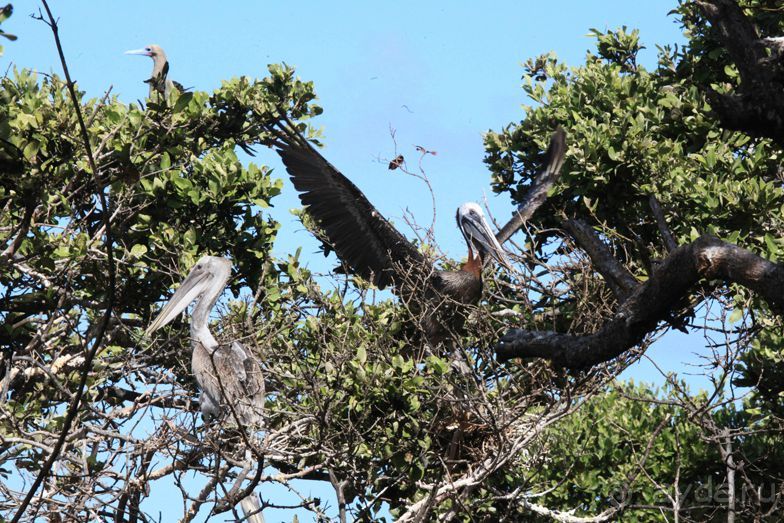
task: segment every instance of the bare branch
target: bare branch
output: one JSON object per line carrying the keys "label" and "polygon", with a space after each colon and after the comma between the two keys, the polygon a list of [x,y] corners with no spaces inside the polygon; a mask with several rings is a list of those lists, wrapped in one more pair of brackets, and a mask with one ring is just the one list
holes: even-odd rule
{"label": "bare branch", "polygon": [[602,275],[618,301],[623,302],[638,285],[637,279],[615,258],[610,250],[601,240],[593,229],[586,223],[579,219],[572,219],[564,222],[563,226],[576,242],[588,255],[597,271]]}
{"label": "bare branch", "polygon": [[680,300],[701,280],[721,280],[742,285],[759,294],[777,314],[781,314],[784,309],[784,266],[770,262],[740,247],[723,242],[713,236],[702,236],[692,243],[679,247],[657,268],[648,281],[641,285],[596,333],[585,335],[579,335],[511,329],[496,346],[496,356],[501,362],[518,357],[542,357],[568,368],[585,368],[612,359],[638,344],[670,315]]}
{"label": "bare branch", "polygon": [[77,389],[69,406],[57,441],[52,451],[43,464],[39,472],[10,523],[17,523],[23,515],[36,492],[50,471],[58,457],[69,434],[80,405],[93,360],[102,342],[111,318],[115,295],[115,270],[112,245],[112,238],[109,209],[100,179],[100,175],[93,156],[88,134],[81,111],[81,106],[72,82],[58,33],[58,26],[46,1],[41,0],[46,11],[66,79],[68,89],[79,124],[83,142],[95,182],[95,190],[99,197],[104,223],[105,246],[107,255],[109,288],[107,290],[107,297],[105,311],[83,364]]}
{"label": "bare branch", "polygon": [[655,195],[651,194],[649,198],[649,205],[653,213],[655,218],[666,249],[668,252],[672,252],[677,248],[677,244],[664,216],[664,213]]}

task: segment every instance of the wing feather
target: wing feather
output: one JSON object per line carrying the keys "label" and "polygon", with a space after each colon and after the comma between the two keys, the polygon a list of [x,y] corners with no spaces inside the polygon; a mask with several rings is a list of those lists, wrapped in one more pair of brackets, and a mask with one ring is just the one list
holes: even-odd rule
{"label": "wing feather", "polygon": [[545,200],[550,189],[558,180],[566,151],[566,134],[562,127],[558,126],[552,135],[551,140],[545,155],[544,167],[537,174],[529,190],[522,200],[512,218],[496,235],[497,240],[501,245],[505,242],[521,228],[526,221],[530,219],[534,212]]}
{"label": "wing feather", "polygon": [[286,168],[303,204],[322,228],[339,258],[356,274],[371,281],[381,289],[395,282],[399,267],[426,264],[425,258],[409,241],[382,216],[355,185],[334,167],[295,129],[276,132],[276,146]]}
{"label": "wing feather", "polygon": [[212,399],[220,399],[219,403],[224,414],[231,412],[228,408],[229,402],[241,421],[248,426],[261,426],[265,397],[264,381],[260,365],[253,355],[241,344],[235,341],[230,346],[222,345],[211,355],[200,343],[194,349],[192,365],[194,375],[204,393]]}

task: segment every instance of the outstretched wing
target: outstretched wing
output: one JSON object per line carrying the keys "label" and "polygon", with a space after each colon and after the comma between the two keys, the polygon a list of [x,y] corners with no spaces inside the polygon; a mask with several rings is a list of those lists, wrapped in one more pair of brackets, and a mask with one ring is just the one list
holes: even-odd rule
{"label": "outstretched wing", "polygon": [[371,281],[379,288],[396,283],[395,278],[400,267],[426,264],[424,256],[378,212],[357,187],[326,160],[299,132],[286,126],[275,129],[276,139],[274,143],[295,187],[299,192],[300,200],[322,228],[339,258],[356,274]]}
{"label": "outstretched wing", "polygon": [[549,190],[559,178],[566,150],[566,133],[559,125],[553,134],[545,155],[546,159],[543,168],[536,176],[532,185],[510,221],[496,234],[497,241],[502,244],[518,231],[526,221],[530,219],[534,212],[545,200]]}

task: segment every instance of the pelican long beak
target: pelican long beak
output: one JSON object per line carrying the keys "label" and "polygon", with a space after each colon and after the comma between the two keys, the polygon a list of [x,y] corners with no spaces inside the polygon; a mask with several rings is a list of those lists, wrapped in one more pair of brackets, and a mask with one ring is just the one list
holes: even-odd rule
{"label": "pelican long beak", "polygon": [[190,305],[206,288],[205,284],[209,282],[212,277],[210,273],[197,265],[191,272],[155,319],[145,331],[145,336],[149,336],[153,332],[169,323]]}
{"label": "pelican long beak", "polygon": [[505,252],[496,238],[489,225],[483,216],[468,216],[464,215],[461,220],[461,225],[464,235],[472,241],[481,246],[481,250],[489,254],[507,269],[511,271],[511,267],[505,255]]}
{"label": "pelican long beak", "polygon": [[139,55],[151,57],[153,53],[143,48],[142,49],[132,50],[125,51],[124,54],[129,55]]}

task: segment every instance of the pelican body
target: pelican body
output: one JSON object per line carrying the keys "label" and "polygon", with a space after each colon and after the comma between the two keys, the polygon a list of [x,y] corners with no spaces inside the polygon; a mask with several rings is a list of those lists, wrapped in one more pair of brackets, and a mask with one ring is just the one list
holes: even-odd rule
{"label": "pelican body", "polygon": [[191,370],[201,389],[200,406],[205,420],[218,419],[227,413],[238,422],[257,429],[261,424],[264,402],[264,382],[258,362],[239,342],[233,342],[229,345],[220,345],[209,330],[209,314],[226,285],[231,273],[231,262],[223,257],[207,256],[200,259],[183,282],[146,331],[147,335],[169,323],[195,301],[190,326],[192,349]]}
{"label": "pelican body", "polygon": [[[251,434],[261,427],[265,395],[263,378],[259,364],[246,348],[236,341],[228,345],[220,345],[210,331],[208,324],[210,312],[226,285],[231,273],[231,262],[224,257],[206,256],[200,259],[183,282],[146,331],[146,336],[169,323],[195,301],[190,326],[192,349],[192,372],[201,389],[200,408],[206,422],[226,415],[239,424],[247,426]],[[239,501],[249,523],[264,523],[259,500],[253,493]]]}
{"label": "pelican body", "polygon": [[462,204],[457,211],[457,224],[467,243],[468,258],[459,271],[436,270],[427,258],[377,211],[358,188],[334,167],[295,129],[282,124],[273,130],[273,144],[280,155],[303,204],[323,229],[337,255],[351,272],[369,280],[380,289],[392,285],[394,291],[420,319],[421,330],[430,344],[441,342],[452,331],[461,329],[464,322],[463,306],[478,303],[482,293],[482,266],[489,256],[507,266],[502,249],[491,230],[479,205],[472,203]]}
{"label": "pelican body", "polygon": [[182,85],[168,78],[169,64],[166,54],[162,48],[154,43],[141,49],[126,51],[125,54],[147,56],[153,59],[153,67],[151,77],[144,82],[150,84],[149,97],[152,98],[155,93],[161,93],[167,100],[173,88],[182,93],[184,89]]}

